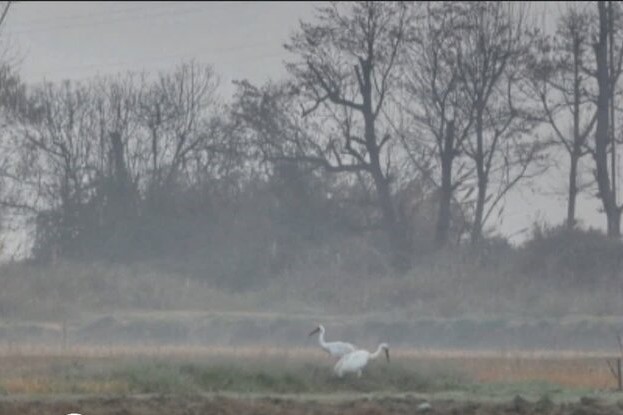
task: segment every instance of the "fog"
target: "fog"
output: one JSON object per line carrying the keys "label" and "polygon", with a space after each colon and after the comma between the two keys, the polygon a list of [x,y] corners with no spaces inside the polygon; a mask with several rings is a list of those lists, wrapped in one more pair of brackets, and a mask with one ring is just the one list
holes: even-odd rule
{"label": "fog", "polygon": [[[307,336],[320,323],[327,329],[326,339],[347,341],[371,351],[382,341],[402,350],[526,351],[541,350],[604,352],[618,350],[615,334],[623,330],[623,243],[620,237],[620,115],[612,111],[597,72],[601,65],[588,38],[595,40],[599,27],[597,5],[570,6],[454,2],[422,4],[212,3],[208,4],[60,3],[11,3],[0,34],[4,51],[0,79],[3,133],[0,137],[0,255],[0,348],[167,347],[318,349],[318,336]],[[614,25],[611,57],[623,57],[623,33]],[[577,50],[568,45],[572,34],[581,40]],[[582,70],[573,67],[574,50],[582,62]],[[570,175],[572,158],[578,173]]]}

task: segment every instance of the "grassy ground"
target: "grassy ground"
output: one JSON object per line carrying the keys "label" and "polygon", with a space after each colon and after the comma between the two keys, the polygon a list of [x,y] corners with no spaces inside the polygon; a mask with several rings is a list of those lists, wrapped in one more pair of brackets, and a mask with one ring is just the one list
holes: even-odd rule
{"label": "grassy ground", "polygon": [[338,400],[356,396],[402,396],[409,395],[436,399],[504,401],[520,395],[530,400],[546,398],[558,401],[572,401],[588,395],[614,401],[623,398],[621,394],[613,392],[614,380],[603,357],[579,355],[574,356],[530,355],[500,356],[480,354],[430,353],[402,350],[395,351],[389,364],[381,360],[372,362],[360,380],[354,377],[338,379],[332,375],[332,361],[318,350],[238,349],[167,348],[125,349],[87,348],[70,350],[63,353],[41,349],[3,350],[0,362],[0,392],[6,397],[35,396],[92,395],[119,396],[141,394],[172,394],[179,395],[216,394],[230,396],[277,396],[299,399],[310,397],[314,399]]}
{"label": "grassy ground", "polygon": [[404,319],[423,318],[455,318],[489,316],[500,318],[562,318],[570,315],[623,316],[623,304],[620,300],[623,289],[617,278],[608,281],[592,280],[582,283],[562,278],[540,278],[496,268],[481,268],[460,259],[458,255],[450,255],[428,263],[421,263],[405,276],[397,276],[384,272],[363,274],[316,263],[274,277],[254,286],[241,286],[236,289],[219,286],[207,275],[200,277],[177,273],[161,264],[150,263],[127,265],[100,263],[87,264],[68,262],[42,266],[19,263],[0,265],[0,314],[5,318],[36,320],[71,318],[87,312],[106,313],[116,310],[162,310],[240,311],[291,314],[325,314],[354,316],[388,314],[394,320],[398,315]]}

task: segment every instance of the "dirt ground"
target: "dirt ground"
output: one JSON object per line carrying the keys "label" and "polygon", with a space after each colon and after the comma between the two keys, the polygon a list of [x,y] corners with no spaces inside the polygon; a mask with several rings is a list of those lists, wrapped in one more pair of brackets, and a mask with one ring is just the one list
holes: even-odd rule
{"label": "dirt ground", "polygon": [[575,403],[555,404],[547,400],[529,402],[518,397],[509,402],[501,403],[434,401],[430,402],[430,408],[419,407],[424,401],[417,398],[384,398],[372,399],[366,398],[340,402],[321,402],[310,400],[305,401],[274,398],[239,399],[220,397],[143,396],[143,397],[89,398],[74,398],[38,400],[29,399],[25,400],[4,398],[0,402],[0,415],[65,415],[71,413],[79,413],[83,415],[214,415],[261,415],[265,414],[290,415],[355,415],[416,414],[420,413],[446,415],[509,415],[513,414],[532,415],[612,415],[623,414],[623,404],[607,404],[584,397]]}

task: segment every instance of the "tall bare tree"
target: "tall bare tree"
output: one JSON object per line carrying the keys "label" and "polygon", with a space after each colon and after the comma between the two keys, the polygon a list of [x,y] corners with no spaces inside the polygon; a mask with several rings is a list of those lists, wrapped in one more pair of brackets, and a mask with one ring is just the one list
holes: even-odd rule
{"label": "tall bare tree", "polygon": [[[585,69],[591,59],[589,55],[589,38],[592,16],[581,10],[576,6],[570,6],[561,17],[555,38],[551,39],[543,37],[536,48],[531,65],[532,86],[542,106],[545,120],[551,126],[554,138],[560,147],[564,149],[569,157],[569,176],[568,181],[566,226],[572,229],[576,223],[576,201],[578,194],[585,185],[579,184],[579,165],[581,158],[590,152],[587,140],[594,129],[597,117],[595,109],[595,85],[593,77],[587,75]],[[565,125],[571,116],[571,132]]]}
{"label": "tall bare tree", "polygon": [[93,139],[98,143],[98,156],[95,167],[98,172],[98,196],[101,200],[96,203],[96,209],[101,216],[100,222],[108,226],[123,218],[133,218],[137,213],[139,201],[139,177],[141,173],[140,132],[141,127],[135,111],[139,101],[142,85],[132,73],[93,81],[93,115],[96,126]]}
{"label": "tall bare tree", "polygon": [[193,61],[180,65],[172,74],[161,74],[157,81],[147,86],[138,103],[140,118],[148,133],[146,152],[149,156],[151,167],[151,180],[153,186],[166,188],[175,182],[182,174],[189,173],[186,169],[193,154],[213,138],[213,119],[219,108],[216,92],[218,81],[211,67],[204,67]]}
{"label": "tall bare tree", "polygon": [[20,175],[26,191],[28,183],[35,187],[23,193],[29,196],[37,195],[40,203],[36,210],[51,212],[47,220],[51,221],[49,227],[61,231],[55,238],[61,245],[70,244],[78,231],[83,213],[84,204],[95,191],[94,185],[97,172],[94,168],[98,147],[93,135],[95,124],[92,115],[92,90],[88,85],[74,84],[67,81],[58,86],[47,83],[34,89],[30,95],[29,110],[20,114],[20,124],[14,131],[19,144],[21,155]]}
{"label": "tall bare tree", "polygon": [[393,199],[391,171],[392,153],[390,149],[393,138],[382,122],[390,93],[396,83],[398,63],[402,56],[406,39],[405,35],[410,16],[410,7],[404,3],[388,2],[359,2],[345,6],[336,2],[318,9],[317,23],[301,23],[300,29],[285,47],[298,57],[298,61],[287,65],[288,72],[294,77],[297,88],[306,103],[301,115],[321,117],[325,119],[323,131],[333,130],[332,137],[325,141],[321,165],[337,172],[360,172],[370,176],[373,181],[395,265],[403,269],[409,264],[409,240]]}
{"label": "tall bare tree", "polygon": [[[3,133],[0,139],[0,225],[4,226],[8,225],[7,217],[11,216],[15,209],[20,210],[24,208],[20,200],[19,190],[13,168],[16,162],[17,157],[9,135],[6,130],[12,119],[11,114],[21,106],[24,101],[25,93],[25,86],[15,69],[15,56],[7,37],[3,35],[0,39],[0,107]],[[13,5],[14,1],[2,1],[0,5],[0,30],[5,26],[9,12]]]}
{"label": "tall bare tree", "polygon": [[[612,127],[614,110],[614,99],[617,83],[623,64],[623,47],[618,46],[618,51],[615,58],[614,32],[621,29],[614,26],[614,22],[619,20],[615,16],[619,11],[614,8],[611,3],[607,5],[604,1],[597,2],[599,23],[597,38],[594,44],[594,49],[596,61],[596,74],[598,86],[597,109],[597,123],[595,137],[595,146],[593,154],[596,165],[595,173],[598,189],[598,195],[601,200],[607,220],[607,232],[609,236],[616,237],[620,236],[620,219],[623,206],[618,205],[616,195],[615,141]],[[608,156],[609,150],[612,156],[609,169]],[[609,174],[612,173],[612,180]]]}
{"label": "tall bare tree", "polygon": [[[455,191],[473,171],[460,157],[463,144],[471,130],[474,118],[473,109],[459,84],[459,76],[457,62],[458,57],[460,5],[450,2],[432,2],[427,5],[425,20],[418,27],[414,42],[410,42],[408,60],[405,66],[405,99],[401,108],[407,117],[411,126],[409,145],[416,146],[428,146],[436,158],[440,178],[433,181],[439,189],[438,208],[435,238],[438,246],[442,246],[448,241],[451,218],[451,204],[455,196]],[[424,164],[418,160],[412,160],[418,167]],[[432,136],[432,141],[428,140],[426,136]],[[461,164],[455,166],[457,159]],[[421,134],[424,130],[429,134]]]}
{"label": "tall bare tree", "polygon": [[476,195],[471,239],[474,244],[481,240],[485,223],[508,192],[521,181],[534,176],[530,169],[543,149],[542,143],[527,134],[536,126],[537,120],[530,110],[531,104],[525,101],[525,59],[534,35],[526,27],[524,6],[506,2],[459,2],[462,9],[460,27],[457,31],[458,47],[458,74],[460,86],[468,97],[469,105],[473,106],[474,131],[464,143],[463,152],[474,162]]}

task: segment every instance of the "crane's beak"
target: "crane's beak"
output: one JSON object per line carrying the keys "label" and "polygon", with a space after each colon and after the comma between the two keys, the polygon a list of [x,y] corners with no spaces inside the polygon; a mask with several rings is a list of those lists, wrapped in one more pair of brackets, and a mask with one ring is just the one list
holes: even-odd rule
{"label": "crane's beak", "polygon": [[310,332],[308,336],[311,336],[319,332],[320,330],[320,328],[318,327],[315,329],[311,332]]}
{"label": "crane's beak", "polygon": [[390,357],[389,350],[387,347],[385,350],[384,348],[386,357],[388,364],[390,361]]}

